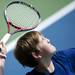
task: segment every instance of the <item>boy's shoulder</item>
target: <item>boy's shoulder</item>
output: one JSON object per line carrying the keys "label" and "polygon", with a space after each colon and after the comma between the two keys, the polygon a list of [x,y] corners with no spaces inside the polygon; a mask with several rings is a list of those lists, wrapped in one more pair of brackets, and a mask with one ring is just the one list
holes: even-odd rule
{"label": "boy's shoulder", "polygon": [[70,48],[66,49],[57,51],[56,52],[53,57],[54,60],[54,58],[58,59],[65,58],[65,59],[70,57],[75,56],[75,48]]}

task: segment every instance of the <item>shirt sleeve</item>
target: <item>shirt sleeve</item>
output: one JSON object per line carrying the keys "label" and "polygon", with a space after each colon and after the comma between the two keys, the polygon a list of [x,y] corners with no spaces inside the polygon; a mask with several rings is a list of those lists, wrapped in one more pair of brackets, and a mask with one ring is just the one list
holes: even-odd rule
{"label": "shirt sleeve", "polygon": [[70,61],[67,63],[70,63],[71,67],[73,72],[75,72],[75,48],[72,48],[68,49],[63,51],[63,53],[68,57],[66,58]]}

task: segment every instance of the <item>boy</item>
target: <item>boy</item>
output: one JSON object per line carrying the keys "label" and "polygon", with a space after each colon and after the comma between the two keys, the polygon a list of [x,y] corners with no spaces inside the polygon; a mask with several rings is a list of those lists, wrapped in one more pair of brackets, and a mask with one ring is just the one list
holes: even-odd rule
{"label": "boy", "polygon": [[25,75],[75,75],[75,48],[68,49],[63,51],[58,51],[57,53],[55,46],[52,45],[47,38],[46,38],[40,33],[36,31],[32,31],[30,32],[29,32],[23,35],[18,41],[16,47],[14,51],[14,54],[17,60],[25,67],[26,66],[35,68],[30,72]]}
{"label": "boy", "polygon": [[33,31],[29,32],[22,36],[18,41],[15,49],[14,54],[16,58],[23,66],[27,66],[35,68],[30,72],[26,74],[29,75],[75,75],[75,63],[74,65],[75,61],[75,48],[68,49],[64,51],[60,51],[56,52],[56,50],[55,46],[52,45],[47,38],[46,38],[40,33],[36,31]]}

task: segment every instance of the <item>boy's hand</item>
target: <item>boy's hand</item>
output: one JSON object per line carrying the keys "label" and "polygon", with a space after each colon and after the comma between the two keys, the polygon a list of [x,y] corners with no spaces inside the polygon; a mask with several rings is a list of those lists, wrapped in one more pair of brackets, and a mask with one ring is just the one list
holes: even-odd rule
{"label": "boy's hand", "polygon": [[5,57],[7,53],[7,50],[3,42],[0,42],[0,57],[4,57],[3,56]]}

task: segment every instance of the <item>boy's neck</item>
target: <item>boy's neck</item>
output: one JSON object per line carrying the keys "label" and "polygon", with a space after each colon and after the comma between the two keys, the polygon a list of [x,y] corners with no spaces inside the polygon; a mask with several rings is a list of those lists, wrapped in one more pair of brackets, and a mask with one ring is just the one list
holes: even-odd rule
{"label": "boy's neck", "polygon": [[44,72],[48,71],[49,73],[53,73],[55,69],[54,65],[52,61],[48,62],[50,63],[46,62],[48,63],[43,63],[38,65],[36,70],[40,72]]}
{"label": "boy's neck", "polygon": [[47,67],[47,70],[51,73],[53,73],[55,69],[53,62],[51,61],[50,65]]}

